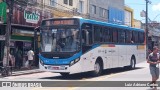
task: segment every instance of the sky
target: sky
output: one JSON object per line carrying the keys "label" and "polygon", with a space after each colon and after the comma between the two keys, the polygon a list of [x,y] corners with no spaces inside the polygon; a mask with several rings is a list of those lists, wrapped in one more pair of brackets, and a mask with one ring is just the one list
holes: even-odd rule
{"label": "sky", "polygon": [[[142,10],[146,11],[146,0],[125,0],[125,5],[126,5],[133,9],[134,11],[134,18],[138,20],[142,20],[140,21],[145,22],[145,17],[141,17],[140,14],[140,13]],[[148,4],[148,16],[151,21],[156,21],[160,22],[160,0],[148,0],[151,1],[151,4]]]}

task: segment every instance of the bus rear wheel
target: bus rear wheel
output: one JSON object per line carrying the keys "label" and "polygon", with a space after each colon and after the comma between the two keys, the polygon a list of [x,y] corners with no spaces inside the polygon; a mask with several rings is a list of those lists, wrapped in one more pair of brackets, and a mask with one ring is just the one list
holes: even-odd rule
{"label": "bus rear wheel", "polygon": [[129,69],[135,69],[135,66],[136,62],[134,61],[136,61],[134,57],[132,57],[131,60],[130,64]]}
{"label": "bus rear wheel", "polygon": [[101,75],[102,71],[102,63],[100,61],[96,61],[95,65],[94,66],[94,71],[93,69],[92,73],[93,76],[97,76]]}
{"label": "bus rear wheel", "polygon": [[69,73],[59,73],[63,76],[69,76]]}

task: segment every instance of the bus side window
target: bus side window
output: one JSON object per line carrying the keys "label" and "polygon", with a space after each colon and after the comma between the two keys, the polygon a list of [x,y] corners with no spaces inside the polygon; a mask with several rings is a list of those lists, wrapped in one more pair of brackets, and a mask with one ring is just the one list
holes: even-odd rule
{"label": "bus side window", "polygon": [[82,31],[82,45],[86,45],[86,36],[84,28]]}
{"label": "bus side window", "polygon": [[114,43],[117,43],[118,41],[118,33],[116,29],[113,29],[113,39],[112,39]]}
{"label": "bus side window", "polygon": [[134,31],[133,32],[133,39],[134,43],[139,43],[138,40],[139,42],[138,37],[138,32]]}
{"label": "bus side window", "polygon": [[140,43],[144,43],[144,37],[145,39],[144,34],[143,32],[139,32],[138,35],[139,33],[139,41]]}
{"label": "bus side window", "polygon": [[118,42],[121,43],[125,43],[126,42],[126,38],[125,40],[126,36],[126,32],[123,30],[118,30]]}
{"label": "bus side window", "polygon": [[132,31],[126,31],[126,43],[134,43],[132,37]]}
{"label": "bus side window", "polygon": [[93,32],[92,28],[92,24],[90,24],[84,23],[82,26],[82,41],[86,42],[85,43],[85,44],[89,44],[89,45],[93,43],[92,32]]}

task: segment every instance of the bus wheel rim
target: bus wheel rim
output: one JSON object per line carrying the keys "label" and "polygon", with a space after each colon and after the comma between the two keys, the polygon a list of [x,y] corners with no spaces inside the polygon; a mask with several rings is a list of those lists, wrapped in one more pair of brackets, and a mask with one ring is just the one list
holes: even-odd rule
{"label": "bus wheel rim", "polygon": [[95,72],[99,73],[98,72],[100,71],[100,67],[99,63],[96,63],[94,67]]}
{"label": "bus wheel rim", "polygon": [[134,60],[133,58],[131,63],[133,64],[131,64],[133,69],[134,67]]}

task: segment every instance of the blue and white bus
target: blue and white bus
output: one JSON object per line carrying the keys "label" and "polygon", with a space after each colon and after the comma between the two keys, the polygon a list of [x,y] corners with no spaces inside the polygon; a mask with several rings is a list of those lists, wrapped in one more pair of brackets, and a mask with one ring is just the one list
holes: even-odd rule
{"label": "blue and white bus", "polygon": [[46,71],[59,73],[62,75],[67,75],[71,74],[91,71],[93,75],[97,76],[101,74],[101,72],[105,69],[120,67],[135,68],[135,64],[145,60],[146,56],[145,39],[145,34],[144,30],[140,29],[132,28],[127,26],[114,24],[98,21],[81,18],[56,18],[52,19],[47,19],[43,20],[41,25],[40,28],[40,36],[41,50],[39,56],[40,61],[39,65],[41,70]]}

